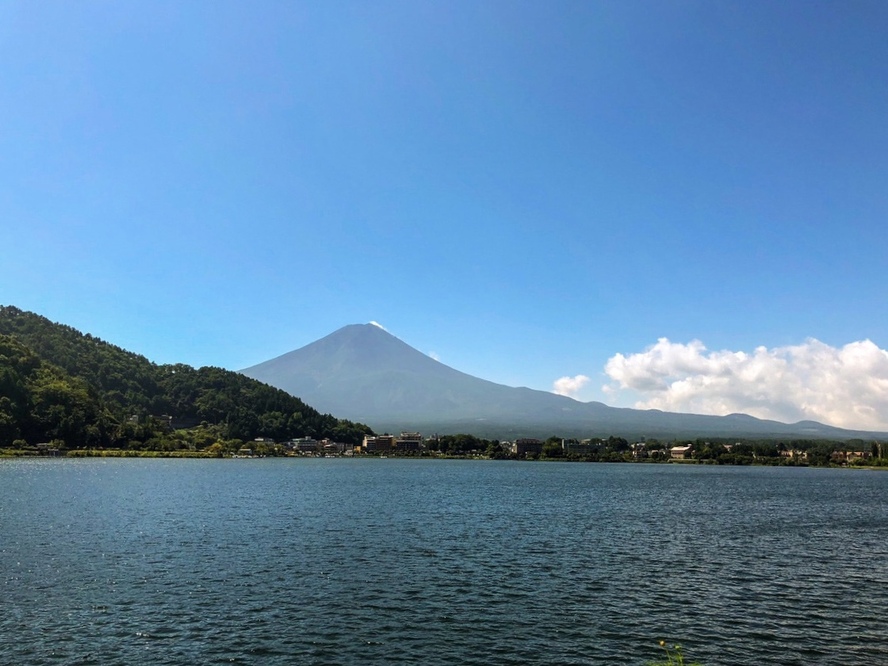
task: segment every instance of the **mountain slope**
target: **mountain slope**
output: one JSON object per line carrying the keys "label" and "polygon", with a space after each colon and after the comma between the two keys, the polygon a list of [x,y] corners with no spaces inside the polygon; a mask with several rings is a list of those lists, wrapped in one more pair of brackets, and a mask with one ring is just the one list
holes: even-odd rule
{"label": "mountain slope", "polygon": [[9,336],[0,334],[0,446],[7,446],[16,441],[37,443],[52,440],[64,440],[72,446],[101,445],[105,422],[97,396],[84,381],[72,377],[59,368],[45,362],[19,341]]}
{"label": "mountain slope", "polygon": [[472,419],[518,410],[557,413],[575,402],[560,396],[527,389],[516,389],[473,377],[434,360],[376,326],[368,324],[347,326],[303,348],[242,371],[245,375],[283,389],[294,395],[309,395],[321,409],[343,409],[350,413],[363,415],[369,419],[437,419],[446,421]]}
{"label": "mountain slope", "polygon": [[585,403],[547,392],[501,385],[460,372],[428,357],[375,325],[348,325],[311,344],[241,371],[246,375],[299,396],[320,408],[369,424],[378,430],[416,429],[428,432],[463,432],[498,437],[529,435],[600,436],[615,434],[638,436],[732,436],[831,438],[872,437],[875,433],[844,430],[809,421],[791,425],[738,414],[721,417],[608,407],[598,402]]}
{"label": "mountain slope", "polygon": [[[7,378],[6,384],[0,381],[0,409],[6,404],[1,402],[13,394],[11,387],[27,387],[33,384],[30,374],[22,374],[23,358],[40,364],[42,376],[53,376],[53,386],[70,386],[71,390],[31,392],[57,404],[61,409],[76,396],[79,406],[64,436],[57,427],[34,428],[33,423],[44,422],[35,411],[43,403],[32,398],[27,404],[34,417],[22,421],[25,402],[10,403],[0,416],[16,423],[6,428],[0,427],[0,445],[7,445],[19,434],[30,433],[27,438],[65,439],[71,446],[90,445],[117,445],[122,442],[150,440],[157,433],[150,428],[130,428],[133,421],[150,425],[157,420],[150,417],[170,415],[179,423],[194,425],[203,422],[217,427],[226,438],[245,440],[264,436],[280,440],[306,435],[331,438],[348,443],[358,443],[369,428],[324,414],[284,391],[221,368],[206,367],[196,369],[183,364],[157,365],[145,358],[64,325],[54,323],[44,317],[9,306],[0,306],[0,335],[4,335],[6,353],[0,353],[0,379]],[[89,437],[78,431],[88,427],[93,428]]]}

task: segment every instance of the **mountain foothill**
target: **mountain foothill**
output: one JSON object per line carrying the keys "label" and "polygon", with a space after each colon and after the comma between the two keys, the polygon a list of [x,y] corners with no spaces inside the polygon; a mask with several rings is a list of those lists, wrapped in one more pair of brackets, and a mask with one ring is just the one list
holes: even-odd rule
{"label": "mountain foothill", "polygon": [[243,442],[263,438],[279,441],[300,437],[326,438],[349,444],[359,443],[372,430],[367,426],[322,413],[290,394],[235,372],[215,367],[194,368],[185,364],[157,365],[144,357],[40,316],[11,306],[0,306],[0,449],[52,444],[55,449],[207,450],[220,454],[237,450]]}

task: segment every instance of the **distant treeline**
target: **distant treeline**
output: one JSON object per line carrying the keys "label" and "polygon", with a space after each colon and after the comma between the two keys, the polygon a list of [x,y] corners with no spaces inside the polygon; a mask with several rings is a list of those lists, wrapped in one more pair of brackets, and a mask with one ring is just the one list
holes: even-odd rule
{"label": "distant treeline", "polygon": [[285,392],[233,372],[214,367],[194,368],[185,364],[162,365],[64,325],[52,323],[44,317],[9,306],[0,306],[0,448],[21,448],[47,442],[60,449],[112,448],[142,450],[192,450],[217,444],[230,450],[240,442],[262,437],[280,441],[298,437],[328,438],[349,444],[358,444],[365,434],[373,434],[369,427],[323,414]]}
{"label": "distant treeline", "polygon": [[508,444],[495,439],[485,439],[466,434],[438,436],[429,440],[426,446],[430,452],[447,455],[464,456],[483,456],[499,459],[521,459],[566,460],[596,462],[654,462],[670,460],[673,447],[688,448],[685,460],[706,464],[755,465],[802,465],[821,466],[855,464],[888,466],[888,442],[853,439],[849,441],[793,439],[782,440],[722,438],[718,439],[670,440],[647,439],[642,442],[631,442],[622,437],[594,438],[586,440],[568,439],[553,435],[541,443],[540,451],[518,455],[512,452]]}

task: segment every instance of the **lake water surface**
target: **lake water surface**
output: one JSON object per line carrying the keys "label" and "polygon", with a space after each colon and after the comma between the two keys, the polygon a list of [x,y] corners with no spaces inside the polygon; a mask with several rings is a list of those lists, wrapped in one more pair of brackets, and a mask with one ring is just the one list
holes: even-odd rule
{"label": "lake water surface", "polygon": [[480,461],[306,459],[225,460],[90,459],[86,460],[0,460],[0,664],[517,664],[644,664],[658,657],[658,640],[682,643],[690,656],[710,665],[888,664],[888,474],[858,470],[539,463]]}

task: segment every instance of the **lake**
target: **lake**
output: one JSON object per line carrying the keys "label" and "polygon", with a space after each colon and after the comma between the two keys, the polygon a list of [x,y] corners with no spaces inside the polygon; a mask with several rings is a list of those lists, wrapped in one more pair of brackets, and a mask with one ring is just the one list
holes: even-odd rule
{"label": "lake", "polygon": [[888,474],[863,470],[398,459],[159,460],[155,459],[22,460],[0,460],[0,664],[503,664],[644,664],[660,657],[657,641],[681,642],[687,655],[707,665],[888,664]]}

